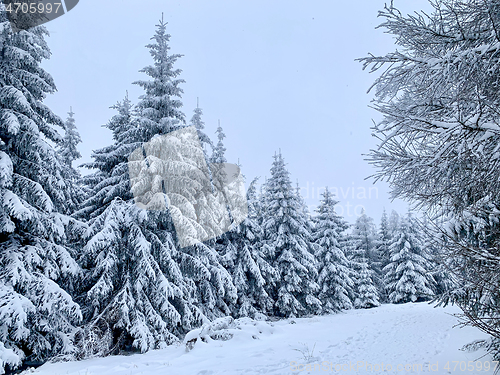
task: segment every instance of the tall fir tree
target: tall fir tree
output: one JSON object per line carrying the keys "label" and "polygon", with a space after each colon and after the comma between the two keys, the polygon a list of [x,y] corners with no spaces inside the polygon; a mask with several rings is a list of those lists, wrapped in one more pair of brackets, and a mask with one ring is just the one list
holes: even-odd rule
{"label": "tall fir tree", "polygon": [[163,21],[163,14],[162,19],[157,26],[156,34],[151,38],[154,42],[145,46],[148,48],[153,60],[154,64],[146,67],[139,71],[144,73],[152,79],[133,82],[143,88],[145,92],[141,97],[137,105],[138,119],[137,139],[143,142],[148,142],[156,135],[163,135],[183,127],[185,124],[185,114],[181,111],[182,103],[181,98],[183,91],[179,85],[186,81],[178,78],[182,71],[174,68],[175,61],[183,55],[169,53],[170,48],[169,43],[171,36],[165,32],[167,23]]}
{"label": "tall fir tree", "polygon": [[310,250],[311,235],[303,218],[300,203],[290,181],[289,173],[286,169],[284,160],[281,154],[275,155],[271,171],[271,178],[267,180],[265,192],[267,196],[265,200],[267,206],[263,225],[268,254],[271,258],[271,263],[276,270],[279,282],[270,294],[275,301],[274,314],[278,316],[293,317],[316,313],[321,310],[321,303],[316,296],[320,288],[316,282],[317,277],[316,260]]}
{"label": "tall fir tree", "polygon": [[332,193],[326,188],[314,219],[314,224],[313,239],[318,246],[316,253],[316,257],[318,261],[318,282],[320,289],[318,297],[323,305],[323,312],[329,313],[349,309],[353,307],[350,297],[353,293],[354,282],[351,277],[349,267],[349,263],[341,246],[341,238],[348,227],[346,222],[335,210],[335,206],[338,202],[334,198]]}
{"label": "tall fir tree", "polygon": [[373,272],[371,276],[379,294],[384,289],[382,268],[381,267],[381,261],[378,250],[378,238],[375,225],[372,218],[367,215],[363,208],[361,215],[357,219],[353,229],[353,236],[356,240],[356,248],[364,251],[368,266],[368,268]]}
{"label": "tall fir tree", "polygon": [[[200,245],[199,253],[205,250],[209,255],[204,258],[179,251],[176,233],[169,212],[140,209],[134,202],[132,191],[137,188],[137,180],[131,181],[130,171],[135,165],[129,159],[130,155],[148,142],[150,149],[162,141],[157,136],[166,134],[183,126],[184,116],[180,110],[181,80],[176,78],[181,72],[172,66],[180,55],[170,55],[165,23],[161,21],[157,28],[152,44],[148,45],[154,64],[141,70],[151,77],[150,81],[137,82],[145,91],[134,111],[128,98],[114,107],[119,111],[106,126],[113,131],[113,145],[93,152],[95,161],[87,165],[98,170],[88,180],[93,190],[92,196],[85,204],[80,213],[89,219],[90,228],[86,245],[84,249],[83,263],[90,272],[86,283],[88,308],[86,312],[87,322],[81,342],[82,355],[93,355],[128,350],[134,347],[142,351],[161,347],[174,341],[184,333],[205,321],[199,296],[201,292],[206,294],[206,284],[215,283],[218,289],[225,290],[225,278],[218,278],[213,264],[218,264],[216,256]],[[104,345],[89,348],[86,343],[93,337],[97,337]],[[150,158],[138,164],[150,165],[154,158]],[[182,154],[178,153],[173,157],[182,158]]]}
{"label": "tall fir tree", "polygon": [[[381,278],[383,283],[383,271],[384,267],[388,265],[390,261],[390,247],[392,238],[387,215],[387,214],[384,208],[381,220],[378,235],[378,240],[376,249],[379,261],[380,261]],[[381,302],[388,302],[388,296],[386,292],[385,283],[381,286],[383,287],[379,288],[379,293]]]}
{"label": "tall fir tree", "polygon": [[207,164],[208,162],[208,146],[213,149],[213,143],[209,136],[204,132],[205,124],[202,118],[203,114],[202,110],[199,106],[199,102],[197,98],[197,106],[193,112],[194,113],[190,121],[190,125],[195,127],[197,131],[199,139],[205,154],[207,157]]}
{"label": "tall fir tree", "polygon": [[240,317],[246,316],[255,317],[259,314],[272,314],[273,302],[267,292],[266,283],[276,280],[275,270],[267,261],[261,250],[263,231],[257,220],[257,213],[255,207],[257,201],[256,190],[256,178],[251,183],[247,192],[248,212],[247,218],[230,232],[228,234],[231,240],[229,248],[225,255],[226,261],[229,267],[238,295],[238,299],[235,305],[233,315]]}
{"label": "tall fir tree", "polygon": [[64,125],[64,136],[62,142],[58,145],[57,150],[62,159],[62,172],[66,180],[71,181],[69,192],[66,196],[67,207],[66,214],[74,214],[78,209],[82,202],[86,200],[88,195],[88,190],[83,183],[83,182],[80,172],[73,166],[73,162],[82,157],[77,147],[81,140],[75,122],[74,113],[71,107]]}
{"label": "tall fir tree", "polygon": [[393,237],[399,232],[400,226],[400,217],[398,213],[394,210],[392,210],[390,216],[389,215],[388,226],[389,234],[392,238]]}
{"label": "tall fir tree", "polygon": [[219,124],[217,129],[216,132],[218,141],[213,151],[212,157],[211,158],[211,162],[214,163],[226,163],[227,161],[225,157],[225,153],[226,149],[224,145],[223,141],[226,136],[223,131],[222,127],[220,125],[220,121],[219,119]]}
{"label": "tall fir tree", "polygon": [[77,159],[81,158],[81,155],[77,148],[77,144],[81,143],[81,138],[78,132],[75,122],[74,113],[70,106],[70,112],[68,112],[68,117],[64,124],[65,134],[63,140],[59,146],[59,152],[62,156],[63,160],[69,167],[73,167],[72,163]]}
{"label": "tall fir tree", "polygon": [[4,5],[0,3],[0,48],[2,52],[0,59],[0,200],[1,204],[0,215],[0,374],[5,366],[16,367],[24,360],[44,360],[56,355],[69,355],[75,350],[72,341],[74,331],[81,318],[80,309],[68,293],[81,271],[65,244],[71,234],[80,235],[84,227],[78,222],[62,214],[69,209],[66,198],[70,195],[71,181],[65,178],[63,171],[63,161],[52,145],[63,142],[56,128],[64,129],[64,122],[42,103],[45,96],[57,90],[52,77],[40,67],[42,60],[50,57],[50,52],[44,38],[48,33],[42,26],[14,33],[6,16]]}
{"label": "tall fir tree", "polygon": [[374,256],[376,245],[376,240],[375,230],[372,219],[368,217],[363,209],[362,215],[358,217],[349,238],[347,251],[350,263],[355,286],[354,289],[354,307],[359,308],[369,308],[379,306],[379,280],[373,268],[377,261]]}
{"label": "tall fir tree", "polygon": [[426,252],[415,220],[409,212],[407,217],[401,220],[399,233],[394,236],[390,248],[391,257],[390,262],[384,269],[385,275],[385,282],[390,303],[397,303],[416,302],[428,300],[434,295],[433,289],[435,282],[430,272],[432,267],[429,261],[429,256]]}

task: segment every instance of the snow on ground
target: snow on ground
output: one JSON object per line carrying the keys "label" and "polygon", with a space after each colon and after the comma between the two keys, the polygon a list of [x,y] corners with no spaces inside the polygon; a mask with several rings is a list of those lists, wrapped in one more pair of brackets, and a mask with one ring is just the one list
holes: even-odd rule
{"label": "snow on ground", "polygon": [[[452,314],[460,313],[457,307],[437,308],[425,303],[384,306],[367,310],[354,310],[339,314],[309,318],[291,319],[270,323],[245,319],[234,322],[231,329],[225,330],[233,338],[227,341],[208,340],[207,344],[198,339],[192,350],[187,351],[184,343],[159,350],[128,356],[116,356],[76,362],[47,364],[29,373],[39,375],[152,375],[279,374],[368,373],[401,374],[409,373],[454,374],[492,374],[495,364],[482,348],[473,352],[459,350],[466,344],[486,338],[485,334],[472,327],[454,327],[458,321]],[[189,339],[202,336],[199,330],[190,334]]]}

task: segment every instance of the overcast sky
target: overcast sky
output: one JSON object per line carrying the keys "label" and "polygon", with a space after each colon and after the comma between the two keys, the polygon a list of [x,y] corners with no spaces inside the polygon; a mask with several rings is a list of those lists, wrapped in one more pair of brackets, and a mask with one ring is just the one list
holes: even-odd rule
{"label": "overcast sky", "polygon": [[[139,70],[153,61],[144,45],[148,44],[163,13],[171,39],[171,52],[184,55],[176,64],[182,70],[184,111],[188,121],[199,97],[207,132],[214,140],[218,118],[226,134],[227,160],[241,163],[243,172],[249,181],[256,176],[269,177],[273,154],[280,149],[286,161],[294,183],[298,180],[307,203],[313,210],[322,187],[327,186],[337,192],[338,210],[352,223],[363,206],[378,224],[383,208],[405,213],[408,205],[401,201],[390,202],[387,184],[364,180],[375,171],[364,159],[363,155],[376,146],[376,141],[371,135],[372,120],[379,121],[381,116],[369,106],[373,95],[365,93],[377,76],[361,70],[361,64],[353,60],[369,53],[384,54],[395,49],[392,37],[375,28],[382,20],[376,16],[384,4],[383,0],[336,1],[227,0],[180,1],[158,0],[115,0],[111,1],[82,0],[69,14],[45,24],[51,35],[48,41],[53,57],[42,65],[54,78],[59,92],[48,97],[45,103],[64,119],[71,105],[83,142],[79,147],[83,157],[78,163],[90,161],[91,151],[111,144],[111,132],[102,126],[116,113],[108,108],[124,97],[127,90],[134,104],[143,92],[133,81],[147,78]],[[395,1],[397,7],[406,13],[429,8],[427,1],[421,0]]]}

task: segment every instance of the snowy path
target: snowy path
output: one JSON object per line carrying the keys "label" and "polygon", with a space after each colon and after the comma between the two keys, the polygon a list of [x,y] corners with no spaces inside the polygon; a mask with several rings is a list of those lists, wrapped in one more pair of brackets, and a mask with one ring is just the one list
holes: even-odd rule
{"label": "snowy path", "polygon": [[422,304],[386,305],[376,309],[348,311],[342,314],[304,319],[295,319],[296,324],[290,324],[290,320],[278,322],[266,330],[267,324],[259,324],[258,339],[252,339],[250,335],[237,335],[229,341],[215,341],[208,343],[199,343],[188,353],[182,345],[140,355],[100,358],[80,362],[47,364],[32,373],[38,375],[164,375],[267,374],[380,373],[388,374],[419,373],[444,374],[493,374],[494,364],[488,355],[477,362],[468,362],[481,358],[484,353],[483,349],[470,353],[459,350],[464,344],[487,337],[474,328],[452,328],[458,322],[452,314],[459,311],[456,307],[438,308]]}

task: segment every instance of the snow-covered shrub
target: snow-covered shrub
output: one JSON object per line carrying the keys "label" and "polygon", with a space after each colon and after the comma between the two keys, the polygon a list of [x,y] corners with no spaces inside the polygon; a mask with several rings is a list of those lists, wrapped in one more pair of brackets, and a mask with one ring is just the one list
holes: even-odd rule
{"label": "snow-covered shrub", "polygon": [[241,340],[254,340],[259,339],[259,336],[265,334],[267,335],[275,333],[275,328],[272,323],[254,320],[247,317],[240,318],[236,320],[229,316],[220,318],[205,324],[200,328],[191,331],[187,333],[183,341],[186,347],[186,351],[190,351],[199,343],[210,343],[214,341]]}

